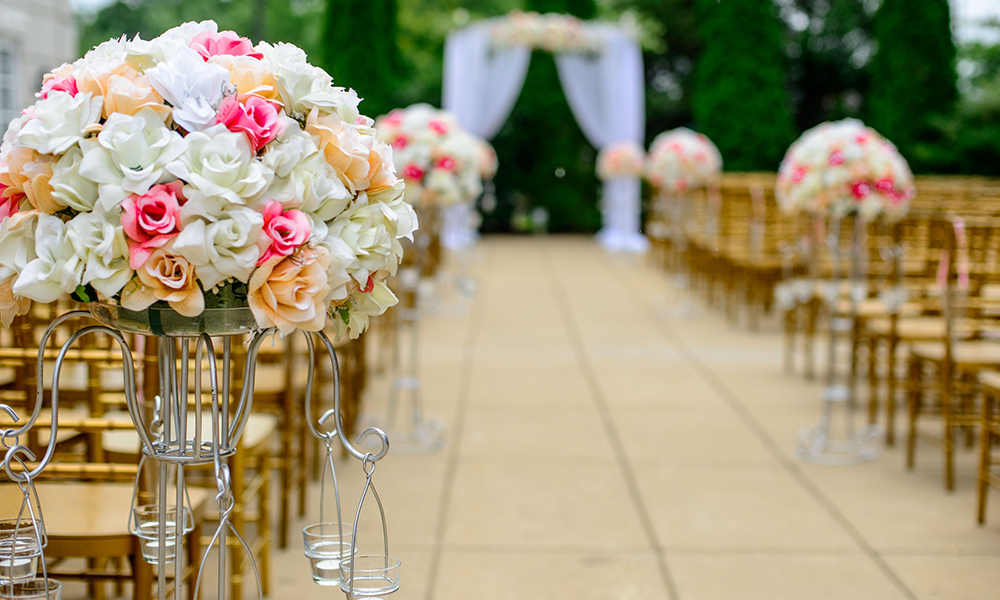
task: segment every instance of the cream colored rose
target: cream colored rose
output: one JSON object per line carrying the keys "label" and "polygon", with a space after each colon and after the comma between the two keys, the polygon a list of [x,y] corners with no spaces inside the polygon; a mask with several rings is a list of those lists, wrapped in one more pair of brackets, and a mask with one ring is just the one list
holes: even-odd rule
{"label": "cream colored rose", "polygon": [[83,139],[83,136],[99,122],[102,113],[103,97],[82,91],[73,96],[66,92],[53,92],[49,93],[47,98],[40,100],[32,107],[30,117],[22,125],[15,139],[15,144],[36,150],[44,154],[61,154]]}
{"label": "cream colored rose", "polygon": [[193,317],[202,313],[204,309],[204,298],[196,279],[194,266],[182,257],[173,253],[172,243],[154,251],[143,266],[136,270],[137,277],[129,281],[122,290],[122,307],[134,311],[144,310],[158,300],[167,301],[175,311],[184,316]]}
{"label": "cream colored rose", "polygon": [[404,181],[396,175],[392,157],[392,148],[382,141],[376,141],[369,155],[369,186],[366,191],[369,198],[375,201],[390,201],[402,195],[404,188]]}
{"label": "cream colored rose", "polygon": [[374,140],[374,136],[363,136],[354,125],[346,123],[335,113],[323,114],[315,107],[308,115],[305,131],[318,138],[318,147],[345,185],[354,193],[369,187],[369,157]]}
{"label": "cream colored rose", "polygon": [[128,115],[136,115],[142,108],[150,107],[166,124],[171,116],[171,108],[165,105],[162,98],[151,86],[145,76],[139,75],[132,77],[117,75],[112,75],[108,78],[104,100],[104,112],[105,116],[115,113],[120,113]]}
{"label": "cream colored rose", "polygon": [[26,314],[30,309],[31,303],[30,299],[18,296],[13,293],[11,287],[16,275],[13,271],[0,267],[0,323],[5,328],[9,328],[15,316]]}
{"label": "cream colored rose", "polygon": [[272,73],[267,69],[267,65],[262,61],[249,56],[215,55],[210,58],[208,62],[217,64],[227,69],[230,73],[230,81],[237,88],[237,93],[242,99],[245,95],[252,94],[271,100],[279,100],[275,79]]}
{"label": "cream colored rose", "polygon": [[319,331],[324,327],[326,319],[326,307],[323,303],[330,290],[327,278],[328,256],[325,248],[319,247],[313,249],[305,249],[291,256],[285,257],[275,256],[257,268],[249,284],[248,302],[257,322],[262,327],[276,327],[284,336],[292,333],[296,328],[308,331]]}
{"label": "cream colored rose", "polygon": [[65,208],[66,204],[61,202],[58,198],[53,197],[50,181],[53,173],[53,166],[56,161],[54,156],[42,154],[36,154],[31,161],[26,162],[23,166],[22,175],[25,179],[23,186],[23,192],[31,205],[47,214],[53,214]]}

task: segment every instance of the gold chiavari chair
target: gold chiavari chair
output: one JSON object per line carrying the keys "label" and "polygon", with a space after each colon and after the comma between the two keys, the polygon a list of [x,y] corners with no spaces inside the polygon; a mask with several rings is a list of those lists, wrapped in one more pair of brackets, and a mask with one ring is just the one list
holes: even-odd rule
{"label": "gold chiavari chair", "polygon": [[986,520],[987,499],[989,488],[994,487],[1000,489],[1000,473],[995,472],[994,467],[1000,460],[994,454],[995,448],[1000,441],[1000,387],[1000,371],[985,371],[980,373],[978,378],[983,397],[981,424],[980,455],[977,483],[977,520],[980,525],[985,524]]}
{"label": "gold chiavari chair", "polygon": [[[917,439],[927,441],[942,448],[945,462],[945,486],[949,491],[955,488],[954,456],[957,429],[965,430],[970,445],[972,430],[980,424],[981,414],[976,408],[976,376],[982,370],[1000,368],[1000,344],[982,334],[997,331],[996,321],[1000,307],[981,295],[985,282],[994,277],[1000,250],[1000,223],[991,218],[975,220],[954,220],[942,257],[942,305],[946,334],[941,342],[913,344],[910,349],[908,386],[909,422],[906,459],[908,469],[914,467]],[[941,435],[934,435],[920,428],[919,423],[929,417],[938,417],[943,425]],[[962,319],[970,319],[971,338],[959,340],[958,326]]]}

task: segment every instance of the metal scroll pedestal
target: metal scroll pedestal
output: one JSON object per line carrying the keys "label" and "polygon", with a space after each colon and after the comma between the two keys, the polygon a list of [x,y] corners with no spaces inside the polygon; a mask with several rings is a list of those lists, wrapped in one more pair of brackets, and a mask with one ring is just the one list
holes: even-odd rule
{"label": "metal scroll pedestal", "polygon": [[[218,600],[227,598],[227,538],[231,533],[245,552],[256,578],[259,598],[263,597],[258,570],[246,542],[233,527],[229,517],[235,504],[228,458],[233,456],[251,415],[257,350],[265,338],[276,333],[273,329],[254,331],[247,348],[240,395],[234,407],[230,407],[232,335],[248,333],[256,326],[248,308],[208,310],[196,319],[184,320],[170,310],[134,314],[109,305],[91,305],[92,311],[72,311],[53,320],[40,341],[37,365],[38,381],[34,409],[24,425],[1,432],[6,453],[2,464],[8,476],[22,486],[30,519],[38,521],[32,529],[26,520],[24,527],[33,531],[38,547],[45,546],[40,507],[34,512],[29,496],[32,480],[51,462],[57,438],[60,375],[68,349],[81,337],[95,332],[110,335],[122,352],[125,403],[143,446],[131,513],[127,516],[130,530],[141,539],[144,560],[157,566],[157,599],[165,600],[168,593],[168,572],[173,562],[172,596],[177,599],[184,590],[185,535],[193,530],[192,513],[186,492],[186,468],[211,464],[217,493],[214,502],[220,520],[199,566],[192,594],[198,597],[211,546],[218,544]],[[85,326],[72,333],[60,349],[52,374],[50,443],[38,465],[31,472],[24,468],[24,459],[35,460],[31,452],[16,441],[36,423],[43,405],[44,351],[50,337],[60,325],[73,318],[93,317],[105,324]],[[339,582],[348,599],[388,594],[398,589],[399,561],[388,555],[387,535],[384,555],[368,555],[363,565],[357,551],[357,539],[352,536],[349,556],[356,556],[354,561],[339,561],[343,572],[347,562],[349,569]],[[335,376],[334,408],[322,416],[319,426],[335,415],[333,432],[321,432],[310,422],[313,433],[330,444],[337,437],[351,456],[362,462],[368,481],[364,494],[368,493],[376,462],[388,453],[388,439],[383,432],[371,427],[360,438],[375,436],[381,444],[377,452],[360,452],[346,439],[340,409],[339,375],[336,355],[330,340],[321,332],[317,334],[329,356]],[[158,356],[158,396],[142,399],[138,393],[132,353],[122,331],[156,337]],[[138,505],[138,484],[146,460],[152,460],[156,475],[151,504]],[[394,562],[393,581],[369,586],[364,577],[384,578],[387,571],[376,564]],[[0,531],[0,568],[18,558],[4,554],[3,535]],[[211,391],[207,407],[201,390],[205,374]],[[218,364],[214,336],[222,337],[221,368]],[[310,356],[306,403],[311,392],[313,360]],[[56,600],[59,592],[46,591],[41,597]],[[0,408],[19,421],[11,408],[0,404]],[[312,334],[307,334],[310,355],[313,351]],[[25,513],[23,505],[16,522],[20,525]],[[0,598],[29,596],[4,595],[0,581]],[[12,469],[13,462],[22,465],[19,473]]]}
{"label": "metal scroll pedestal", "polygon": [[[857,426],[857,404],[855,387],[838,372],[837,339],[855,334],[858,322],[858,304],[868,295],[864,276],[865,224],[861,218],[855,218],[851,252],[851,277],[848,297],[849,307],[847,316],[839,316],[838,305],[840,301],[841,275],[844,253],[840,247],[840,221],[833,220],[826,240],[832,261],[832,275],[826,300],[831,311],[828,366],[823,394],[823,413],[816,425],[803,427],[799,430],[793,453],[796,458],[809,463],[840,466],[859,464],[875,460],[880,456],[885,438],[885,429],[878,425]],[[844,426],[843,437],[835,437],[834,418],[837,411],[842,412]]]}

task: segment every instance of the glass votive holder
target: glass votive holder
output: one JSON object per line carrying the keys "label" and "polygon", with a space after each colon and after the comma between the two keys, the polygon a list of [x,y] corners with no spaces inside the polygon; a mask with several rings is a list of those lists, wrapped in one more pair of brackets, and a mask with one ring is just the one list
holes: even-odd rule
{"label": "glass votive holder", "polygon": [[340,567],[342,559],[350,555],[353,541],[353,526],[344,524],[342,530],[338,523],[327,522],[308,525],[303,530],[305,556],[309,559],[314,582],[323,586],[339,586],[341,581],[341,574]]}
{"label": "glass votive holder", "polygon": [[[0,520],[0,538],[13,536],[22,537],[36,537],[36,529],[30,518],[6,518]],[[37,527],[37,535],[41,540],[42,548],[46,543],[46,534],[43,521],[37,519],[33,521]]]}
{"label": "glass votive holder", "polygon": [[11,583],[0,584],[0,598],[22,600],[61,600],[61,582],[51,579],[36,578],[28,580]]}
{"label": "glass votive holder", "polygon": [[15,537],[12,533],[5,537],[0,537],[0,583],[9,583],[32,578],[36,575],[41,548],[34,535],[19,535]]}
{"label": "glass votive holder", "polygon": [[[341,590],[356,597],[376,598],[393,593],[399,589],[400,561],[395,557],[383,555],[357,554],[352,557],[344,557],[340,564],[341,576]],[[354,564],[353,581],[351,577],[351,564]]]}
{"label": "glass votive holder", "polygon": [[[158,505],[142,505],[133,509],[133,517],[135,525],[134,533],[142,540],[141,546],[143,558],[148,564],[159,564],[160,559],[159,550],[159,537],[160,529]],[[164,558],[165,564],[171,563],[176,559],[177,510],[174,506],[166,507]],[[183,534],[189,534],[193,528],[186,506],[181,513],[184,518]]]}

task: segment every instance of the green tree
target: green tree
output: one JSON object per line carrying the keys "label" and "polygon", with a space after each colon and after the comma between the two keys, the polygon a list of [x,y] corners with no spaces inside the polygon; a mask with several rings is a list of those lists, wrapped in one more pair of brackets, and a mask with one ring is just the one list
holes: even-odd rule
{"label": "green tree", "polygon": [[[523,89],[509,120],[494,142],[501,165],[496,181],[501,203],[497,213],[484,224],[491,229],[506,229],[515,204],[525,208],[540,206],[549,210],[549,226],[552,231],[567,232],[594,231],[600,223],[597,201],[598,184],[594,174],[595,151],[583,136],[568,106],[557,75],[554,59],[548,52],[537,51],[533,53]],[[585,19],[592,18],[596,12],[594,0],[530,0],[525,7],[529,10],[572,14]]]}
{"label": "green tree", "polygon": [[792,121],[785,84],[785,61],[782,51],[782,26],[773,3],[758,0],[697,0],[698,31],[703,43],[702,53],[695,68],[692,95],[692,110],[697,127],[714,141],[722,153],[727,170],[775,170],[785,150],[794,137]]}
{"label": "green tree", "polygon": [[[396,0],[328,0],[320,63],[333,77],[336,84],[357,89],[365,100],[365,111],[372,115],[384,114],[396,106],[400,64],[397,37]],[[363,32],[367,42],[358,39],[359,32]]]}
{"label": "green tree", "polygon": [[936,171],[934,144],[941,139],[937,125],[951,113],[957,96],[955,66],[956,50],[952,35],[948,0],[884,0],[874,20],[872,31],[879,46],[871,65],[868,123],[896,144],[916,171]]}

